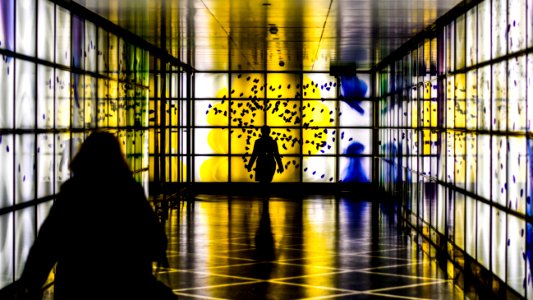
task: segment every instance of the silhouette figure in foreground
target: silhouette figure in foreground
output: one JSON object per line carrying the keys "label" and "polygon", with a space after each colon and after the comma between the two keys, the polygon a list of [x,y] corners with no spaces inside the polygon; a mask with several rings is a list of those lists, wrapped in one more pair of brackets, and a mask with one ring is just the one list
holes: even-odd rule
{"label": "silhouette figure in foreground", "polygon": [[122,153],[120,144],[113,134],[105,132],[95,132],[88,137],[69,166],[74,176],[62,184],[60,192],[41,228],[28,256],[21,278],[10,286],[24,299],[38,299],[40,291],[55,264],[54,295],[55,300],[70,299],[177,299],[170,289],[153,275],[153,262],[168,265],[166,254],[167,240],[164,229],[146,198],[142,186],[135,181]]}
{"label": "silhouette figure in foreground", "polygon": [[255,180],[261,183],[270,183],[276,170],[276,163],[277,165],[277,172],[281,174],[284,170],[278,148],[277,142],[270,137],[270,128],[264,125],[261,129],[261,137],[255,141],[253,152],[250,161],[246,167],[250,172],[257,158],[257,162],[255,170]]}

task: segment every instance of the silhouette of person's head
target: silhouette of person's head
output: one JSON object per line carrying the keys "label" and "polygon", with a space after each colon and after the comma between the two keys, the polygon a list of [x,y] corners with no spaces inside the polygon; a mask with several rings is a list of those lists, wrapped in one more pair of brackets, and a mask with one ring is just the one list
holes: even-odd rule
{"label": "silhouette of person's head", "polygon": [[123,154],[119,141],[112,133],[104,131],[95,131],[84,141],[75,157],[74,157],[69,166],[74,176],[106,178],[131,176],[131,172]]}
{"label": "silhouette of person's head", "polygon": [[269,136],[270,132],[270,127],[269,127],[265,125],[261,127],[261,130],[262,136]]}

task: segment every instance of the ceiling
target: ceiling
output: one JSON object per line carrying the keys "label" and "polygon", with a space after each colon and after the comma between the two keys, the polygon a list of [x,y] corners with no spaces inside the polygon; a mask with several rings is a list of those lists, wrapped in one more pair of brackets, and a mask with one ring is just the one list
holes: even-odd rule
{"label": "ceiling", "polygon": [[198,70],[212,70],[289,71],[293,70],[316,71],[329,70],[330,64],[355,64],[358,70],[368,70],[412,37],[430,25],[439,17],[458,4],[460,0],[241,0],[134,0],[127,1],[113,0],[76,0],[74,1],[159,46],[163,45],[173,55]]}

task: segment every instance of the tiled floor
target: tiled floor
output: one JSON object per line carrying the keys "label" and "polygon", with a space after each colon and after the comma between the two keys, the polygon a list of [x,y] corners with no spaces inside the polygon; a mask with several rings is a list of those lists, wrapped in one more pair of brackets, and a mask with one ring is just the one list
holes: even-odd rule
{"label": "tiled floor", "polygon": [[179,208],[171,210],[166,226],[170,240],[169,249],[170,269],[159,273],[160,279],[171,286],[180,299],[372,299],[387,298],[410,299],[464,299],[462,292],[451,283],[433,260],[429,258],[412,242],[412,238],[398,231],[395,215],[389,207],[367,201],[323,196],[307,197],[303,199],[271,198],[267,203],[260,198],[198,195],[194,201],[181,203]]}

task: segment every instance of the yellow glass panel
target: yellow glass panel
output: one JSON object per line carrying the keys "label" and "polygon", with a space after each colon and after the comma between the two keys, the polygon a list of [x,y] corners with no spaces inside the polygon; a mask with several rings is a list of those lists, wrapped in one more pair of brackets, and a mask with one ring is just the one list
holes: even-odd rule
{"label": "yellow glass panel", "polygon": [[466,124],[466,78],[465,74],[456,74],[454,83],[455,85],[455,92],[454,90],[455,98],[455,128],[464,128]]}

